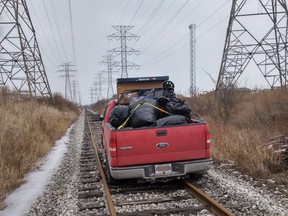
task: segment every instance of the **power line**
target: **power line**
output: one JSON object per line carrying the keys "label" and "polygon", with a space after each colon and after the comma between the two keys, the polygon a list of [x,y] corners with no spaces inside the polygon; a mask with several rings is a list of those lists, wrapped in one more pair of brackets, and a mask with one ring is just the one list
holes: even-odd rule
{"label": "power line", "polygon": [[131,0],[128,0],[126,4],[125,8],[120,19],[118,23],[119,26],[120,24],[120,23],[125,13],[127,8],[130,1]]}
{"label": "power line", "polygon": [[72,15],[72,9],[71,0],[69,0],[69,9],[70,21],[69,19],[70,23],[70,27],[71,33],[72,44],[73,60],[76,65],[77,63],[76,54],[75,47],[74,32],[73,24]]}
{"label": "power line", "polygon": [[[142,32],[140,36],[141,37],[142,37],[148,28],[150,24],[162,6],[164,2],[164,0],[160,0],[162,1],[159,1],[156,7],[144,24],[144,26],[143,24],[141,28],[140,26],[140,29],[137,34],[139,34],[142,30]],[[174,0],[168,7],[162,15],[160,15],[154,24],[155,25],[159,20],[168,10],[175,2]],[[136,42],[136,40],[132,46],[133,47],[135,46]],[[136,56],[134,60],[133,61],[138,57]],[[149,11],[148,9],[147,11]],[[150,27],[149,29],[151,29]]]}
{"label": "power line", "polygon": [[[186,0],[186,1],[170,19],[166,24],[166,25],[161,28],[158,32],[154,34],[150,40],[139,49],[143,49],[143,50],[142,53],[143,53],[155,42],[156,38],[160,36],[161,34],[170,24],[180,12],[187,4],[189,1],[190,0]],[[142,48],[146,46],[146,48]]]}
{"label": "power line", "polygon": [[199,24],[198,25],[197,24],[198,28],[206,22],[216,13],[223,7],[224,7],[224,5],[228,3],[230,0],[225,1],[222,5],[221,5],[213,12],[204,20]]}
{"label": "power line", "polygon": [[[31,1],[31,6],[34,12],[36,18],[39,24],[40,28],[47,43],[50,48],[52,48],[52,47],[44,31],[41,23],[37,15],[37,13],[34,7],[32,2]],[[44,51],[45,50],[41,48],[41,45],[40,48],[45,55],[52,65],[53,65],[52,61],[50,60],[48,56]],[[56,62],[58,61],[55,55],[52,55],[56,61]],[[59,58],[61,61],[61,57],[59,52],[58,51]],[[57,44],[56,45],[57,47]]]}
{"label": "power line", "polygon": [[[166,53],[182,41],[187,37],[188,37],[189,33],[187,33],[175,43],[162,52],[158,55],[157,54],[157,58],[155,59],[155,58],[152,59],[143,64],[143,68],[144,67],[149,65],[150,66],[155,64],[163,60],[168,57],[184,48],[190,44],[188,43],[187,43],[171,53],[166,56],[162,58],[159,59],[161,60],[156,60],[158,58],[164,54],[165,53]],[[201,22],[201,25],[205,23],[209,19],[217,12],[221,9],[219,8],[223,8],[224,6],[228,1],[227,1],[219,7],[208,16],[205,20]],[[208,33],[210,31],[225,20],[226,20],[226,16],[225,19],[222,20],[216,24],[208,30],[202,34],[198,37],[195,38],[197,39]],[[198,25],[197,30],[199,27]]]}
{"label": "power line", "polygon": [[221,20],[213,26],[204,32],[200,35],[195,38],[198,39],[198,40],[203,37],[203,36],[209,32],[221,23],[228,19],[229,17],[230,16],[226,16],[225,18]]}
{"label": "power line", "polygon": [[[178,44],[186,38],[189,34],[188,32],[187,34],[186,34],[175,43],[171,46],[167,48],[167,49],[163,51],[158,55],[157,54],[157,58],[158,58],[163,55],[163,54],[167,52]],[[143,66],[144,66],[150,63],[151,62],[155,61],[155,58],[152,58],[154,59],[148,61],[143,64]],[[187,44],[189,44],[188,42]]]}
{"label": "power line", "polygon": [[[140,35],[138,34],[143,35],[146,30],[151,22],[154,18],[158,12],[159,10],[162,6],[164,2],[164,0],[160,0],[157,5],[156,7],[151,14],[144,24],[140,29],[138,33],[136,34],[138,35]],[[142,30],[143,32],[140,34],[140,33]]]}
{"label": "power line", "polygon": [[[202,0],[203,1],[199,1],[201,2],[197,5],[190,11],[189,12],[186,16],[176,23],[175,24],[173,27],[172,26],[168,32],[167,32],[165,33],[167,34],[163,35],[156,40],[155,40],[154,44],[161,40],[162,39],[168,34],[178,25],[190,15],[191,15],[191,13],[199,7],[204,1]],[[150,45],[149,49],[151,47]],[[147,47],[146,51],[148,49]]]}
{"label": "power line", "polygon": [[51,0],[50,0],[50,4],[52,9],[52,13],[54,18],[55,24],[56,22],[56,27],[60,41],[60,43],[64,52],[65,58],[66,56],[66,61],[68,61],[68,57],[66,51],[63,41],[62,35],[58,19],[55,8],[54,3],[53,1],[53,4]]}
{"label": "power line", "polygon": [[[35,16],[39,24],[39,26],[48,45],[48,47],[50,47],[53,53],[53,55],[48,55],[46,51],[48,51],[42,48],[43,44],[39,44],[39,47],[41,51],[44,55],[50,64],[50,65],[54,67],[55,64],[53,63],[61,61],[62,57],[61,56],[54,36],[54,32],[52,30],[52,34],[54,41],[51,46],[51,44],[47,38],[47,33],[44,32],[43,26],[40,21],[39,17],[37,14],[37,12],[34,7],[33,2],[30,2],[32,8],[34,12],[34,18]],[[58,80],[58,84],[64,92],[65,89],[63,83],[60,82],[58,77],[53,73],[47,73],[47,75],[51,80],[51,78],[55,78]],[[53,52],[53,48],[55,45],[56,49],[56,52]],[[48,15],[48,12],[46,7],[45,9],[46,15]],[[56,60],[52,62],[51,58],[49,57],[53,56],[53,59]],[[46,68],[46,71],[54,71],[54,69],[50,68],[52,69],[47,70]],[[54,55],[54,53],[57,53],[59,59],[57,59],[57,55]],[[50,22],[49,16],[46,17],[48,17],[48,22]],[[51,26],[51,23],[48,24]],[[45,63],[46,67],[47,68],[47,64],[46,65]],[[54,46],[52,46],[53,44]],[[44,6],[45,8],[45,5]]]}
{"label": "power line", "polygon": [[174,54],[178,52],[184,48],[188,46],[189,43],[187,43],[185,44],[173,52],[168,55],[164,57],[159,60],[155,61],[157,62],[150,63],[150,62],[145,64],[145,66],[143,63],[143,67],[146,67],[144,66],[148,67],[157,63],[158,63],[163,60]]}
{"label": "power line", "polygon": [[[157,58],[158,58],[171,49],[186,38],[189,34],[190,33],[187,33],[175,43],[171,46],[162,52],[158,55],[157,54]],[[228,17],[226,17],[220,21],[203,33],[201,35],[197,36],[196,35],[196,40],[198,40],[217,26],[226,20],[227,20]],[[170,54],[160,60],[155,62],[156,63],[150,63],[156,60],[155,59],[155,58],[151,60],[144,63],[143,66],[144,67],[148,65],[153,65],[161,61],[170,56],[172,55]],[[172,54],[176,53],[182,49],[189,45],[189,43],[187,43],[185,44],[175,51],[174,50]]]}
{"label": "power line", "polygon": [[[165,15],[163,14],[167,14],[165,13],[169,11],[169,10],[176,1],[173,0],[171,3],[166,9],[158,18],[153,24],[151,28],[148,29],[152,29],[154,24],[155,26],[157,22],[158,24],[158,21]],[[143,36],[144,32],[143,32],[141,36]]]}
{"label": "power line", "polygon": [[142,5],[144,0],[141,0],[141,1],[132,19],[133,20],[131,20],[129,25],[131,25],[135,18],[138,12]]}
{"label": "power line", "polygon": [[55,42],[57,51],[59,55],[61,60],[63,59],[60,53],[60,49],[59,51],[58,47],[55,35],[52,27],[48,13],[45,2],[43,1],[45,0],[42,0],[44,7],[46,15],[48,20],[49,26],[51,30],[54,42]]}
{"label": "power line", "polygon": [[[196,5],[193,9],[189,11],[187,15],[179,21],[164,35],[156,40],[154,44],[160,40],[173,30],[176,26],[184,20],[195,10],[205,1],[200,1],[200,3]],[[189,34],[188,32],[187,34],[175,43],[170,47],[164,51],[160,53],[161,54],[156,57],[162,56],[161,55],[166,52],[172,48],[177,44],[186,38]],[[138,57],[137,55],[133,61]],[[147,47],[146,51],[148,49]],[[143,50],[142,54],[144,52]]]}

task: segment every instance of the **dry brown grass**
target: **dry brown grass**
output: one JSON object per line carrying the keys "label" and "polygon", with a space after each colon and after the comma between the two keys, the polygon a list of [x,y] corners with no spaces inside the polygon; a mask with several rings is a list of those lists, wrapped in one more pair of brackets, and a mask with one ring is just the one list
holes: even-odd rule
{"label": "dry brown grass", "polygon": [[71,124],[77,117],[80,110],[75,105],[71,111],[67,107],[60,110],[46,103],[28,100],[24,101],[12,99],[2,94],[0,102],[0,123],[1,127],[0,132],[0,196],[0,204],[6,195],[22,183],[24,175],[32,168],[34,163],[41,157],[47,154],[57,139],[60,138]]}
{"label": "dry brown grass", "polygon": [[227,117],[225,114],[222,103],[219,103],[218,98],[212,93],[199,96],[193,99],[187,99],[196,113],[200,114],[208,123],[210,127],[212,135],[212,154],[215,161],[224,161],[229,160],[234,161],[238,168],[247,173],[255,177],[265,178],[269,178],[273,177],[279,181],[287,184],[287,180],[284,174],[287,173],[287,167],[281,161],[280,155],[268,148],[266,144],[270,138],[280,134],[288,132],[288,89],[277,89],[279,90],[255,92],[233,92],[233,106],[229,107]]}

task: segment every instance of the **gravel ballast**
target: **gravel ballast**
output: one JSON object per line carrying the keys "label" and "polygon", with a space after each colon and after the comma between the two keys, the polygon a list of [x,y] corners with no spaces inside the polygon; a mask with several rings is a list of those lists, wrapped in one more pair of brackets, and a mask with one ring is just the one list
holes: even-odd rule
{"label": "gravel ballast", "polygon": [[[273,191],[268,189],[265,184],[257,185],[257,179],[253,179],[234,170],[228,164],[216,165],[201,179],[194,183],[207,193],[219,200],[225,206],[236,206],[231,210],[237,215],[279,215],[281,216],[288,215],[288,199],[287,195],[280,192],[288,189],[283,186],[279,186],[280,190],[276,189]],[[78,211],[80,206],[78,194],[80,170],[79,163],[81,152],[81,147],[83,143],[85,114],[83,112],[74,125],[69,136],[69,142],[67,145],[67,150],[58,169],[50,180],[44,192],[43,196],[39,197],[35,203],[31,207],[27,215],[31,216],[42,215],[85,215],[85,212]],[[196,215],[211,215],[208,211],[203,210]],[[129,199],[139,199],[136,194],[134,198],[132,195]],[[149,209],[154,205],[147,205],[145,208]]]}
{"label": "gravel ballast", "polygon": [[44,196],[40,197],[36,203],[32,206],[30,211],[28,215],[32,216],[37,215],[78,215],[78,193],[79,171],[79,162],[81,150],[81,145],[83,141],[84,125],[84,121],[85,117],[84,113],[82,113],[72,129],[69,138],[70,142],[69,142],[67,151],[58,170],[53,177],[48,185]]}

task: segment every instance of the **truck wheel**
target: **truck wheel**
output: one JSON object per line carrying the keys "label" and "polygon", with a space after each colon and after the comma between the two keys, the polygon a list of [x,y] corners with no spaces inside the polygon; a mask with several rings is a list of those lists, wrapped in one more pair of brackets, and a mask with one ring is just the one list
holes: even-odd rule
{"label": "truck wheel", "polygon": [[110,171],[107,158],[106,157],[105,168],[105,173],[106,179],[108,184],[113,185],[117,184],[118,181],[112,177]]}

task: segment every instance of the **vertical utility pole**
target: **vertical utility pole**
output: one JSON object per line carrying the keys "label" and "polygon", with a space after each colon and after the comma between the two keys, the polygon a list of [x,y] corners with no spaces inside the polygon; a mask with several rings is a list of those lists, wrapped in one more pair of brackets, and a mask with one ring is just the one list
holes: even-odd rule
{"label": "vertical utility pole", "polygon": [[288,84],[288,44],[287,40],[288,34],[288,13],[286,1],[282,0],[259,0],[255,1],[241,0],[233,0],[231,9],[229,22],[227,30],[223,54],[216,89],[225,88],[230,86],[234,86],[241,75],[245,70],[250,62],[255,64],[255,69],[248,71],[250,73],[261,72],[264,77],[271,88],[278,86],[284,86]]}
{"label": "vertical utility pole", "polygon": [[195,33],[196,28],[196,24],[191,24],[190,26],[189,24],[190,34],[190,97],[196,96],[197,91],[196,88],[196,36],[195,38],[196,32]]}
{"label": "vertical utility pole", "polygon": [[113,88],[113,84],[112,73],[116,71],[113,71],[113,68],[117,67],[117,63],[116,61],[112,61],[112,55],[105,55],[102,57],[106,60],[104,61],[98,62],[101,64],[106,64],[107,66],[107,70],[101,71],[103,72],[107,72],[108,76],[108,80],[107,95],[107,99],[112,97],[114,94]]}
{"label": "vertical utility pole", "polygon": [[127,78],[128,76],[128,69],[132,69],[133,68],[138,69],[141,67],[140,66],[128,61],[127,59],[127,55],[131,55],[133,54],[137,55],[141,52],[127,46],[127,41],[129,41],[133,39],[137,41],[140,37],[130,33],[128,31],[134,27],[132,26],[118,25],[120,26],[111,26],[119,32],[107,36],[108,41],[109,40],[116,39],[117,41],[120,40],[120,47],[110,50],[107,52],[111,55],[116,54],[116,55],[120,55],[121,59],[121,78]]}
{"label": "vertical utility pole", "polygon": [[72,101],[73,99],[72,91],[71,78],[76,76],[71,73],[73,73],[77,71],[71,68],[75,66],[70,63],[72,62],[65,62],[62,64],[58,66],[62,68],[63,69],[56,71],[65,74],[60,76],[65,78],[65,98]]}
{"label": "vertical utility pole", "polygon": [[35,32],[25,0],[0,0],[0,26],[1,30],[0,41],[0,86],[13,86],[18,93],[22,95],[28,95],[29,97],[42,96],[48,96],[52,99],[52,94],[46,74]]}

